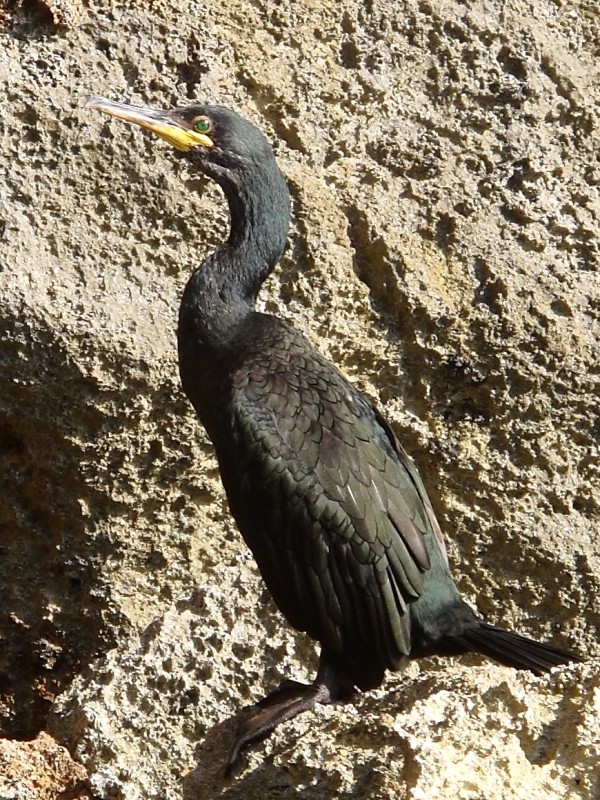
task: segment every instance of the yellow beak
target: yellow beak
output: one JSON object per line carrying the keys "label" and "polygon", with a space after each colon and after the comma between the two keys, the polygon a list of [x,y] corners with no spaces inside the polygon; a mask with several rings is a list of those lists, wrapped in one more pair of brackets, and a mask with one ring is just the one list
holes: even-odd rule
{"label": "yellow beak", "polygon": [[136,124],[154,133],[167,141],[178,150],[186,152],[197,146],[210,147],[215,145],[210,137],[187,127],[185,120],[178,118],[174,112],[152,110],[115,102],[99,97],[91,97],[84,107],[98,110],[131,123]]}

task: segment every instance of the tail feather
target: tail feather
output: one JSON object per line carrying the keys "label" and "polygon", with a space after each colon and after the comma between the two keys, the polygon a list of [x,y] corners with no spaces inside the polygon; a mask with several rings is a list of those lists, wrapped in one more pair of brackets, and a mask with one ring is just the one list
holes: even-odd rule
{"label": "tail feather", "polygon": [[549,671],[555,666],[583,660],[577,654],[548,645],[480,621],[478,625],[463,631],[461,635],[452,638],[467,650],[477,652],[505,665],[518,669],[527,669],[538,675]]}

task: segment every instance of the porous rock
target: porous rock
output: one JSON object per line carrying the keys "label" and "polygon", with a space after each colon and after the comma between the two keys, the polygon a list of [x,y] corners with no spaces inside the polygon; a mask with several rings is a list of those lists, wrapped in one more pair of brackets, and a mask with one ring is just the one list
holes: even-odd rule
{"label": "porous rock", "polygon": [[74,761],[65,748],[60,746],[48,733],[42,732],[30,741],[22,742],[9,739],[0,739],[0,796],[5,800],[82,800],[90,800],[89,786],[87,772],[83,765]]}
{"label": "porous rock", "polygon": [[[63,1],[6,3],[1,16],[0,349],[0,723],[4,747],[35,763],[33,744],[51,732],[86,772],[88,791],[98,798],[285,797],[594,798],[598,797],[600,568],[599,429],[599,88],[600,16],[594,1],[529,0],[292,2],[131,4]],[[227,511],[210,445],[178,387],[174,334],[179,296],[192,266],[226,235],[226,212],[218,189],[192,173],[155,138],[82,109],[92,93],[153,106],[181,105],[199,99],[233,106],[258,123],[272,141],[293,195],[293,226],[284,260],[263,291],[261,307],[290,318],[380,404],[420,468],[448,539],[460,591],[488,619],[581,651],[589,660],[539,679],[471,659],[422,662],[351,704],[300,717],[245,757],[231,783],[223,782],[222,767],[239,711],[287,676],[308,680],[315,665],[313,644],[289,630],[269,600]],[[19,800],[36,794],[25,768],[14,784]],[[67,797],[68,784],[50,784],[38,797]]]}

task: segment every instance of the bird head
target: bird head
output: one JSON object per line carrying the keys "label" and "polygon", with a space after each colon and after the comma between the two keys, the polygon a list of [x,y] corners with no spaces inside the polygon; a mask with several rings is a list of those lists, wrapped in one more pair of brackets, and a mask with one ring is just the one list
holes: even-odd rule
{"label": "bird head", "polygon": [[231,110],[221,106],[200,104],[165,111],[127,105],[98,97],[92,97],[85,106],[103,112],[150,131],[167,141],[183,156],[197,165],[206,174],[217,179],[226,177],[228,173],[238,172],[246,168],[252,168],[265,159],[274,159],[271,147],[260,131],[251,123]]}

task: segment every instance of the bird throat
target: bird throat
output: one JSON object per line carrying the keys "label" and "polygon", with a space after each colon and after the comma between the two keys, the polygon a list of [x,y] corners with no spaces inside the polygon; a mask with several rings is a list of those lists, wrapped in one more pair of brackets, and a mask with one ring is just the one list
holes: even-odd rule
{"label": "bird throat", "polygon": [[246,317],[254,311],[256,298],[262,285],[274,268],[282,255],[288,234],[290,201],[286,182],[273,157],[269,161],[234,171],[224,171],[211,175],[221,186],[228,202],[230,215],[230,235],[226,242],[199,265],[190,277],[182,298],[179,323],[179,340],[190,335],[198,349],[206,352],[206,358],[228,346]]}

